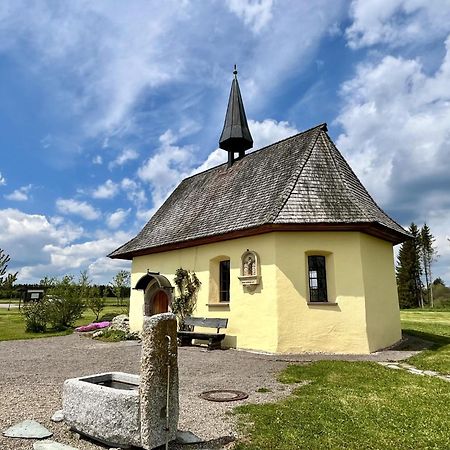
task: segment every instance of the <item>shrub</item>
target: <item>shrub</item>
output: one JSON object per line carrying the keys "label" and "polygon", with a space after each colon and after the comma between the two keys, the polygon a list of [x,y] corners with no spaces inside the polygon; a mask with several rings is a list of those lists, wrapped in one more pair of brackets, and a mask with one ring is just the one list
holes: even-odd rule
{"label": "shrub", "polygon": [[86,301],[86,305],[95,315],[95,321],[98,322],[100,314],[106,306],[106,298],[100,296],[99,288],[95,286],[90,288],[87,293]]}
{"label": "shrub", "polygon": [[48,304],[48,321],[55,330],[63,330],[72,327],[76,321],[82,316],[85,306],[82,298],[81,297],[80,286],[75,283],[72,276],[65,276],[61,280],[56,282],[54,287],[49,290],[47,296],[46,296]]}
{"label": "shrub", "polygon": [[123,331],[107,329],[101,333],[96,339],[103,341],[110,342],[117,342],[127,340],[127,333]]}
{"label": "shrub", "polygon": [[25,304],[22,309],[22,314],[24,318],[26,327],[26,331],[31,332],[38,333],[42,333],[46,331],[47,321],[47,302],[43,300],[39,302],[30,302]]}

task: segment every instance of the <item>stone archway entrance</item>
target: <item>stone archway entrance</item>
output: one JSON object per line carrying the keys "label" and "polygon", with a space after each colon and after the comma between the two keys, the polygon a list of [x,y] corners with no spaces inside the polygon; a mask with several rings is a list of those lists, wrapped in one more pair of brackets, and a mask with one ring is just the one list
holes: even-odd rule
{"label": "stone archway entrance", "polygon": [[143,312],[145,316],[149,316],[170,311],[170,308],[172,297],[173,288],[167,278],[157,273],[149,272],[141,278],[136,285],[135,289],[139,289],[144,291],[144,308]]}

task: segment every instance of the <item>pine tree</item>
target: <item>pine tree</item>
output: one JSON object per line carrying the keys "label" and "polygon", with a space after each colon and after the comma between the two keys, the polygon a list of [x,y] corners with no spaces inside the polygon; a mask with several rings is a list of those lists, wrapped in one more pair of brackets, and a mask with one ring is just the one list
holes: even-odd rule
{"label": "pine tree", "polygon": [[422,284],[421,280],[420,247],[419,230],[415,224],[411,223],[409,230],[412,238],[402,244],[399,252],[396,271],[399,302],[401,308],[423,307]]}
{"label": "pine tree", "polygon": [[421,257],[424,275],[426,284],[428,301],[431,307],[435,306],[434,305],[433,293],[432,274],[432,264],[436,259],[438,255],[435,246],[434,247],[435,238],[432,234],[430,229],[426,223],[425,223],[420,232],[420,245]]}

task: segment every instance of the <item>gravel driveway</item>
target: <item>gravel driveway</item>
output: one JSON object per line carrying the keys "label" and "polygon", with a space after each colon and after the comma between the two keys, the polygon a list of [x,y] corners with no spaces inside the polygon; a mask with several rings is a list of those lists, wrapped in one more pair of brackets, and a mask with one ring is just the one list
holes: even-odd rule
{"label": "gravel driveway", "polygon": [[[71,445],[81,450],[93,450],[106,448],[83,439],[78,440],[63,423],[54,423],[49,420],[55,411],[61,408],[61,390],[64,379],[108,371],[139,373],[140,344],[133,341],[114,343],[102,343],[77,334],[67,336],[30,340],[0,342],[0,431],[24,419],[35,419],[54,432],[53,440]],[[191,431],[207,441],[203,446],[184,448],[221,448],[233,439],[235,429],[232,418],[225,413],[239,404],[274,401],[288,394],[291,388],[276,381],[276,374],[290,362],[300,362],[332,358],[347,359],[396,360],[408,357],[412,352],[387,351],[367,356],[340,357],[321,355],[302,355],[283,357],[232,350],[210,352],[200,347],[181,347],[179,352],[180,396],[180,429]],[[249,394],[248,400],[224,403],[209,402],[198,397],[199,392],[219,388],[242,390]],[[0,450],[30,450],[33,441],[6,438],[0,435]],[[273,392],[257,393],[257,388],[268,388]]]}

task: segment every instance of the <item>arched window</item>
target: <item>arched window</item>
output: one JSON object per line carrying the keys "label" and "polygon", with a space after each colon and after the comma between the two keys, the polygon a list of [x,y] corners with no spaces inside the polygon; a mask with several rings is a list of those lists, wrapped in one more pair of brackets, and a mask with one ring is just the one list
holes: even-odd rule
{"label": "arched window", "polygon": [[219,302],[230,302],[230,260],[223,260],[219,262]]}
{"label": "arched window", "polygon": [[209,293],[209,304],[228,304],[230,301],[230,285],[231,281],[230,276],[230,257],[225,255],[220,255],[210,260],[209,270],[210,268]]}
{"label": "arched window", "polygon": [[328,302],[327,291],[326,268],[326,257],[322,255],[308,255],[308,276],[309,292],[310,302]]}

